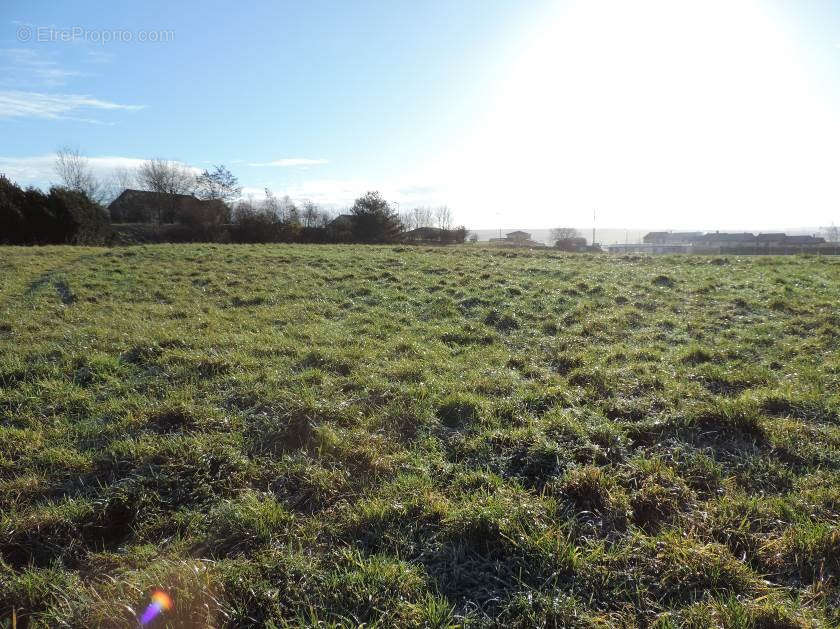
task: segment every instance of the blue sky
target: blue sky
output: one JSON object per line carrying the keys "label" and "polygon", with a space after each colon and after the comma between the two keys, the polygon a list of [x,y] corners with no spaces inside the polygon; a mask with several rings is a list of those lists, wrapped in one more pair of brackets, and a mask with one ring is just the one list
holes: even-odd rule
{"label": "blue sky", "polygon": [[199,168],[222,162],[238,175],[247,192],[258,195],[263,187],[339,208],[372,187],[401,206],[448,203],[460,220],[473,227],[587,225],[595,207],[610,226],[723,228],[816,225],[840,222],[838,105],[840,101],[840,5],[828,1],[592,2],[509,1],[413,2],[254,2],[235,6],[224,2],[64,3],[5,0],[0,15],[0,168],[22,184],[45,185],[52,181],[51,156],[60,145],[78,146],[105,178],[111,168],[154,156],[178,160]]}

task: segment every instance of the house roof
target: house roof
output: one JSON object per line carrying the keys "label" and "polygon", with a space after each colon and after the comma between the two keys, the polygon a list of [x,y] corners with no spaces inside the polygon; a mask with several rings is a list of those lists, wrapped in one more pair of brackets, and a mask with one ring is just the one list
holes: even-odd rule
{"label": "house roof", "polygon": [[801,235],[797,236],[788,236],[784,239],[786,244],[817,244],[824,243],[825,239],[821,237],[817,237],[808,235]]}
{"label": "house roof", "polygon": [[742,233],[722,233],[716,232],[707,234],[704,237],[705,240],[714,241],[736,241],[755,240],[756,238],[755,234],[746,232]]}
{"label": "house roof", "polygon": [[135,202],[154,203],[160,199],[160,196],[165,196],[169,198],[189,200],[200,201],[195,196],[191,195],[169,193],[162,195],[156,192],[143,190],[129,189],[125,189],[117,198],[113,200],[109,206],[114,205],[119,205],[128,202]]}
{"label": "house roof", "polygon": [[519,236],[527,238],[531,238],[531,234],[527,232],[519,230],[511,232],[510,232],[505,235],[509,238]]}
{"label": "house roof", "polygon": [[338,227],[352,224],[354,217],[352,214],[341,214],[336,217],[330,221],[329,225]]}
{"label": "house roof", "polygon": [[771,242],[780,241],[785,244],[819,244],[826,241],[822,238],[808,235],[800,236],[789,236],[782,232],[769,232],[756,234],[749,232],[734,233],[730,232],[710,232],[704,234],[700,232],[650,232],[644,238],[645,243],[655,239],[665,239],[673,242],[677,237],[684,241],[709,243],[714,242]]}
{"label": "house roof", "polygon": [[695,242],[704,238],[703,232],[696,231],[692,232],[668,232],[661,231],[657,232],[651,232],[645,235],[643,239],[645,243],[658,242],[663,242],[669,244],[681,244],[689,242]]}
{"label": "house roof", "polygon": [[529,239],[503,238],[489,238],[490,243],[504,246],[517,247],[525,246],[538,247],[546,247],[545,243],[536,241]]}
{"label": "house roof", "polygon": [[404,233],[404,236],[437,236],[446,231],[440,228],[432,227],[420,227],[408,231]]}

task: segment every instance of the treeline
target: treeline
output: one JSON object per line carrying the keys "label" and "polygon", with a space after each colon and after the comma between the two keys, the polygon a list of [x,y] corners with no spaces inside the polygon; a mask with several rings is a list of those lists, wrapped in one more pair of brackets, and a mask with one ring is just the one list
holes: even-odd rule
{"label": "treeline", "polygon": [[428,234],[421,229],[409,230],[410,222],[394,211],[389,203],[376,191],[370,191],[356,200],[347,213],[334,216],[308,200],[299,207],[287,197],[279,200],[267,189],[266,200],[258,205],[249,200],[237,203],[232,210],[229,231],[230,240],[236,242],[362,243],[379,244],[407,241],[448,244],[464,242],[468,231],[463,226],[454,228],[429,228]]}
{"label": "treeline", "polygon": [[[204,187],[201,197],[168,190],[162,185],[151,190],[126,189],[111,206],[112,216],[101,204],[90,197],[91,179],[89,175],[75,178],[63,177],[64,186],[53,186],[47,194],[35,188],[24,189],[0,174],[0,244],[110,244],[128,242],[224,242],[247,243],[290,242],[307,243],[387,243],[404,242],[449,244],[464,242],[468,231],[463,227],[450,228],[451,214],[445,206],[434,211],[419,208],[400,216],[376,190],[364,194],[343,214],[336,216],[309,201],[298,205],[287,196],[279,199],[266,189],[265,200],[258,202],[248,199],[228,203],[232,191],[240,192],[235,178],[221,166],[212,173],[205,172],[198,180]],[[165,163],[149,161],[147,180],[167,181]],[[135,220],[133,225],[122,223],[126,218]],[[73,173],[85,172],[83,168],[74,168]],[[439,226],[426,226],[435,220]]]}
{"label": "treeline", "polygon": [[0,243],[32,245],[39,244],[107,244],[112,241],[112,231],[106,211],[83,192],[55,186],[45,193],[35,188],[23,189],[0,173]]}
{"label": "treeline", "polygon": [[[142,163],[134,172],[122,171],[118,179],[123,189],[109,207],[113,223],[134,222],[169,224],[159,232],[177,240],[206,239],[239,242],[295,242],[316,243],[339,242],[381,243],[401,241],[405,232],[421,232],[427,238],[419,238],[417,233],[411,234],[411,241],[447,243],[464,242],[467,229],[453,226],[452,214],[447,206],[432,208],[417,207],[399,216],[378,192],[369,192],[356,200],[351,208],[336,216],[308,199],[296,204],[287,196],[278,198],[266,187],[264,200],[242,199],[238,178],[222,164],[197,174],[178,162],[155,159]],[[90,172],[79,153],[65,149],[61,155],[65,161],[76,165],[72,172]],[[100,190],[90,175],[82,179],[81,189]],[[74,180],[62,177],[68,183]]]}

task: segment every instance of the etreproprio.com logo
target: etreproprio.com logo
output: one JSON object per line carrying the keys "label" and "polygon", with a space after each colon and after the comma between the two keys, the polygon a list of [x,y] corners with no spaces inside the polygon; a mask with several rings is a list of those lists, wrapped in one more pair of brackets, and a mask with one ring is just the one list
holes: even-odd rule
{"label": "etreproprio.com logo", "polygon": [[22,42],[36,41],[34,42],[68,43],[81,41],[96,44],[121,43],[167,43],[175,40],[175,30],[141,30],[113,29],[91,29],[79,26],[75,26],[68,28],[61,28],[41,26],[35,27],[27,25],[19,25],[17,29],[17,41]]}

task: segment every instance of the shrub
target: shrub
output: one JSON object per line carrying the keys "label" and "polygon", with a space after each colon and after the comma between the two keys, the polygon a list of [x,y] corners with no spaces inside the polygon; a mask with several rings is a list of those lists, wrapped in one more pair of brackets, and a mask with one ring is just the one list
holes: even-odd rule
{"label": "shrub", "polygon": [[0,175],[0,225],[4,226],[0,234],[0,244],[19,244],[24,242],[25,228],[25,221],[23,212],[26,196],[20,188],[3,175]]}
{"label": "shrub", "polygon": [[107,215],[101,206],[88,198],[84,193],[57,187],[52,187],[48,196],[48,207],[57,225],[59,237],[58,242],[73,244],[105,244],[109,239],[111,235],[110,223]]}
{"label": "shrub", "polygon": [[279,232],[278,223],[275,218],[268,213],[253,211],[241,211],[236,214],[231,230],[231,241],[238,243],[262,243],[275,241]]}
{"label": "shrub", "polygon": [[356,241],[366,243],[384,243],[393,242],[398,239],[401,228],[399,219],[396,213],[391,210],[390,205],[381,196],[379,192],[371,191],[356,200],[351,211],[354,218],[353,223],[353,236]]}
{"label": "shrub", "polygon": [[85,193],[54,186],[47,195],[32,187],[25,191],[5,177],[0,176],[0,222],[3,226],[3,233],[0,237],[0,243],[9,244],[83,244],[94,245],[105,244],[110,241],[112,234],[107,214],[99,204],[88,198]]}

